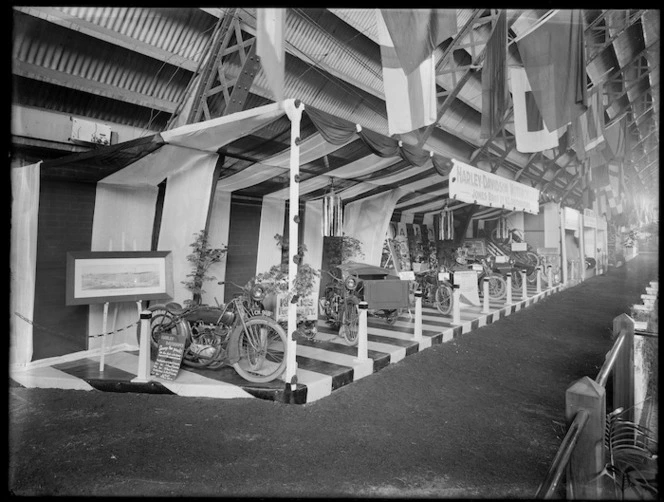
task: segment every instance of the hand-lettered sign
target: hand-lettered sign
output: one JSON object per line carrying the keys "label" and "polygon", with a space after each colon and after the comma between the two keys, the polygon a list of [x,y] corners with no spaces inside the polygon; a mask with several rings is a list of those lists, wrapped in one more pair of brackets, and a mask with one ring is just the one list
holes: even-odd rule
{"label": "hand-lettered sign", "polygon": [[160,336],[157,357],[150,374],[168,380],[173,380],[177,377],[180,367],[184,352],[185,342],[185,335],[180,335],[173,333],[165,333]]}

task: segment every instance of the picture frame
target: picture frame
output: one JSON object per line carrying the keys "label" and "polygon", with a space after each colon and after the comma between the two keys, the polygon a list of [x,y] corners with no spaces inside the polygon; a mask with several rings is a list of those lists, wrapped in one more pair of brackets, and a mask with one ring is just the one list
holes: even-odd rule
{"label": "picture frame", "polygon": [[79,251],[67,253],[66,276],[66,306],[77,305],[150,300],[173,300],[172,256],[170,251],[143,251],[97,252]]}

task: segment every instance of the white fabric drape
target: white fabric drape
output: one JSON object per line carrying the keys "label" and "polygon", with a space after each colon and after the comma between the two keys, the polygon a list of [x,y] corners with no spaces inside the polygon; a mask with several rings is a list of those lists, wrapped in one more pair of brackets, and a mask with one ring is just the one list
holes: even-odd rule
{"label": "white fabric drape", "polygon": [[[146,251],[150,249],[158,188],[154,186],[145,186],[111,185],[98,182],[97,187],[92,230],[91,251]],[[135,322],[139,317],[138,307],[135,302],[122,302],[110,306],[107,330],[122,328]],[[88,318],[89,333],[93,335],[102,333],[103,325],[103,304],[94,304],[90,307],[90,314]],[[136,343],[136,328],[122,331],[113,335],[113,344],[126,343]],[[88,348],[101,346],[102,337],[91,337]]]}
{"label": "white fabric drape", "polygon": [[10,365],[19,367],[27,365],[32,360],[33,348],[33,332],[32,325],[17,317],[14,313],[18,313],[30,320],[34,319],[34,300],[36,277],[37,233],[40,185],[40,162],[27,166],[11,168],[11,182],[12,194],[10,248]]}
{"label": "white fabric drape", "polygon": [[[221,190],[217,187],[213,200],[209,223],[208,242],[211,247],[215,248],[228,247],[229,241],[231,193]],[[209,271],[209,275],[217,278],[204,286],[205,292],[202,298],[203,302],[212,305],[216,305],[215,300],[222,304],[224,300],[225,288],[224,284],[217,284],[225,280],[227,254],[224,254],[220,262],[210,266]]]}
{"label": "white fabric drape", "polygon": [[[308,264],[315,270],[320,270],[322,266],[323,246],[324,241],[322,229],[323,221],[322,200],[314,200],[305,203],[304,220],[304,229],[303,242],[307,249],[303,262]],[[312,295],[314,300],[313,305],[318,305],[318,296],[320,284],[320,277],[314,278],[314,286]]]}
{"label": "white fabric drape", "polygon": [[262,203],[260,227],[257,253],[256,274],[266,272],[273,266],[280,264],[282,252],[275,237],[276,233],[284,236],[285,201],[268,197],[264,197]]}
{"label": "white fabric drape", "polygon": [[391,216],[395,206],[402,193],[401,189],[393,189],[386,192],[350,203],[346,205],[344,215],[344,231],[345,235],[356,238],[361,241],[361,248],[365,256],[364,262],[371,265],[380,266],[383,244]]}
{"label": "white fabric drape", "polygon": [[196,235],[205,227],[211,196],[212,179],[217,159],[217,154],[205,154],[204,156],[188,164],[187,169],[180,170],[168,177],[166,187],[159,238],[158,250],[171,251],[172,255],[174,286],[174,300],[181,303],[193,297],[181,282],[191,272],[192,266],[186,259],[187,255],[191,254],[192,249],[190,245],[195,239]]}

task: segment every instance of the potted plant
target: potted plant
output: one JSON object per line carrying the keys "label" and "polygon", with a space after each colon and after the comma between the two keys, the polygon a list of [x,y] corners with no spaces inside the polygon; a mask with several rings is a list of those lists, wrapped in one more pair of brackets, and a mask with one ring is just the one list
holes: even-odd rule
{"label": "potted plant", "polygon": [[306,251],[306,247],[303,243],[298,246],[298,267],[292,292],[289,290],[288,275],[288,239],[277,233],[274,237],[278,245],[282,250],[282,264],[272,266],[268,272],[258,274],[251,281],[261,283],[265,286],[267,294],[276,294],[287,293],[290,300],[296,302],[299,298],[308,296],[312,293],[315,279],[320,275],[319,271],[311,267],[309,264],[303,263],[303,257]]}
{"label": "potted plant", "polygon": [[202,295],[205,291],[203,285],[205,281],[216,280],[216,276],[208,275],[208,271],[211,265],[220,262],[227,252],[227,248],[224,244],[219,248],[214,248],[209,245],[209,239],[207,231],[202,230],[194,234],[195,239],[190,245],[194,251],[185,258],[192,264],[192,269],[191,273],[187,274],[188,280],[180,282],[192,293],[192,299],[185,300],[185,305],[200,305],[202,301]]}

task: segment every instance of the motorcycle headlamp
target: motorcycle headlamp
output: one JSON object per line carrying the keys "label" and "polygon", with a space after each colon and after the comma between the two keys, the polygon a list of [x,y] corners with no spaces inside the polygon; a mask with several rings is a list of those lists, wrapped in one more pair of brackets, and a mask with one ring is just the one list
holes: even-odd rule
{"label": "motorcycle headlamp", "polygon": [[265,297],[265,289],[260,285],[254,285],[251,290],[250,295],[253,301],[262,301]]}
{"label": "motorcycle headlamp", "polygon": [[345,281],[345,285],[348,290],[353,291],[357,286],[357,281],[355,277],[353,276],[349,276]]}

